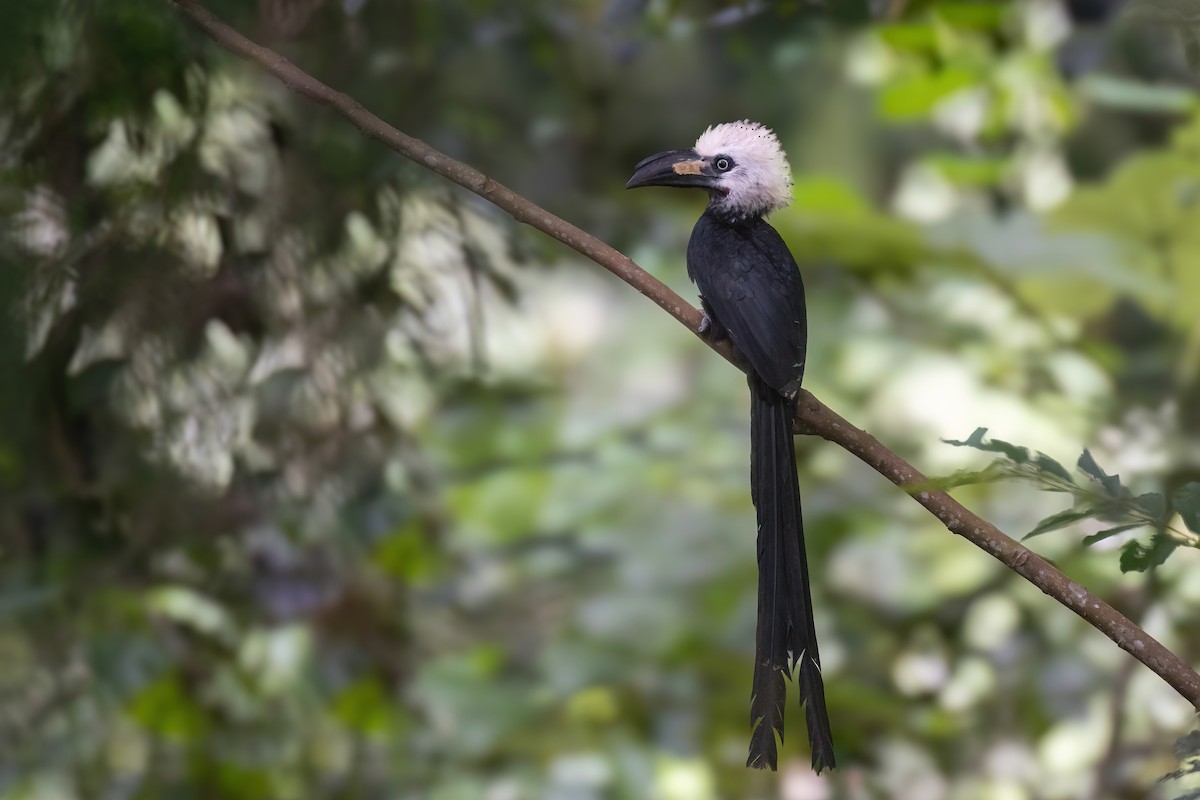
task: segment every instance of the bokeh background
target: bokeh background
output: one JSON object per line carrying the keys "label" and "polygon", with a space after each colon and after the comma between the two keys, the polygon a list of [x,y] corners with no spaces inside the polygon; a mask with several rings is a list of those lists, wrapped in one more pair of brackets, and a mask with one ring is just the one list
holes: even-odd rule
{"label": "bokeh background", "polygon": [[[779,774],[745,770],[756,578],[744,379],[679,325],[599,268],[405,160],[216,47],[162,0],[2,0],[0,17],[0,798],[48,800],[115,798],[414,798],[434,800],[1196,798],[1189,759],[1199,749],[1191,706],[1081,620],[945,529],[881,477],[822,440],[797,439],[825,676],[841,769],[818,779],[810,773],[801,712],[792,705]],[[1100,0],[981,2],[554,0],[212,0],[215,13],[394,123],[612,243],[690,299],[683,250],[702,198],[666,190],[622,191],[633,164],[648,153],[689,145],[708,123],[751,117],[777,129],[795,168],[795,203],[773,218],[799,260],[810,292],[809,389],[931,475],[984,467],[987,455],[943,443],[979,428],[1073,464],[1084,447],[1135,491],[1169,491],[1200,476],[1200,22],[1189,2]],[[1104,525],[1088,519],[1033,541],[1071,577],[1115,604],[1192,663],[1200,662],[1200,553],[1183,547],[1155,571],[1121,573],[1118,550],[1138,529],[1086,549],[1079,540]],[[1020,481],[959,487],[962,501],[1015,536],[1071,502]]]}

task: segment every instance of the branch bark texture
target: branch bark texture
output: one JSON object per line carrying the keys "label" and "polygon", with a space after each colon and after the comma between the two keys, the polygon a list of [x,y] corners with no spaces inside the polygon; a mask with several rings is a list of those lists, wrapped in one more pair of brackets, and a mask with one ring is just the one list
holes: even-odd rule
{"label": "branch bark texture", "polygon": [[[1184,661],[1111,606],[1062,574],[1051,564],[964,507],[944,491],[909,488],[929,485],[924,475],[865,431],[853,426],[804,389],[798,394],[797,431],[815,434],[847,450],[911,495],[953,533],[959,534],[1077,614],[1165,680],[1196,708],[1200,709],[1200,676]],[[168,0],[222,47],[262,67],[291,89],[339,113],[370,138],[495,204],[516,219],[562,242],[609,271],[664,309],[667,313],[696,333],[701,319],[699,311],[620,252],[471,167],[390,126],[352,98],[325,85],[276,52],[255,43],[228,26],[194,0]],[[727,342],[714,343],[702,338],[705,343],[736,366],[741,364]]]}

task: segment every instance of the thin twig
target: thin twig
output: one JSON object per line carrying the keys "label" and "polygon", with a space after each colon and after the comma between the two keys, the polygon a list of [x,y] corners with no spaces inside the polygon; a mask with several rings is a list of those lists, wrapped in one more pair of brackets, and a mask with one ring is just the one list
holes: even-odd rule
{"label": "thin twig", "polygon": [[[168,0],[222,47],[263,67],[291,89],[338,112],[368,136],[379,141],[400,154],[487,199],[523,223],[544,232],[606,268],[696,333],[701,317],[700,312],[620,252],[495,181],[473,167],[457,161],[390,126],[347,95],[337,92],[296,67],[282,56],[247,39],[192,0]],[[944,491],[914,489],[909,493],[951,531],[976,545],[1084,619],[1165,680],[1192,705],[1200,709],[1200,676],[1190,666],[1118,611],[1071,580],[1040,557],[958,503]],[[901,488],[927,484],[926,476],[864,431],[854,427],[803,389],[798,398],[797,431],[815,434],[846,449]],[[739,363],[727,342],[704,342],[732,363]]]}

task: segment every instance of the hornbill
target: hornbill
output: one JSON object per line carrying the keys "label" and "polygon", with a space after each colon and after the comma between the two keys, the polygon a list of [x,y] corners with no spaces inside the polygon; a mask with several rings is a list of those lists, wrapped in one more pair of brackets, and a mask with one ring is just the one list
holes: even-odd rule
{"label": "hornbill", "polygon": [[757,513],[759,578],[756,653],[751,702],[751,737],[747,767],[777,768],[776,730],[782,740],[787,678],[795,668],[801,703],[805,705],[813,768],[818,772],[835,764],[813,616],[793,440],[795,401],[805,367],[807,332],[804,286],[796,262],[779,234],[764,219],[764,215],[787,205],[791,197],[791,169],[774,131],[748,120],[711,126],[697,139],[694,148],[663,152],[640,161],[626,187],[663,186],[705,189],[709,195],[707,208],[695,226],[687,248],[687,271],[699,290],[704,314],[699,333],[716,338],[728,337],[748,367],[751,402],[751,495]]}

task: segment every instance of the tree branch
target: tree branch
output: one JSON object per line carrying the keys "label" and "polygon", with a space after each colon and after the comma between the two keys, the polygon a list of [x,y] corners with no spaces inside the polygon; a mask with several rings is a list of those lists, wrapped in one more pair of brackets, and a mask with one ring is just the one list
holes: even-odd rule
{"label": "tree branch", "polygon": [[[1185,662],[1119,612],[1066,577],[1052,565],[958,503],[944,491],[908,488],[928,485],[924,475],[869,434],[853,426],[803,389],[797,403],[797,430],[815,434],[846,449],[889,480],[907,491],[950,530],[971,542],[1084,619],[1165,680],[1192,705],[1200,709],[1200,676]],[[216,42],[236,55],[258,64],[296,92],[338,112],[367,136],[379,141],[396,152],[494,203],[518,220],[562,242],[613,273],[696,333],[702,314],[619,251],[505,187],[469,165],[457,161],[387,124],[352,98],[321,83],[276,52],[256,44],[222,22],[194,0],[168,0]],[[727,342],[701,340],[736,366],[739,361]]]}
{"label": "tree branch", "polygon": [[1194,706],[1200,709],[1200,676],[1185,662],[1121,613],[1064,575],[1047,561],[968,510],[944,491],[927,490],[928,479],[914,467],[866,432],[853,426],[806,391],[802,391],[798,401],[798,422],[807,426],[809,431],[844,448],[901,488],[905,489],[952,532],[959,535],[986,552],[1078,615],[1160,676]]}

